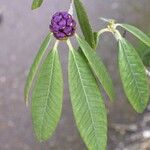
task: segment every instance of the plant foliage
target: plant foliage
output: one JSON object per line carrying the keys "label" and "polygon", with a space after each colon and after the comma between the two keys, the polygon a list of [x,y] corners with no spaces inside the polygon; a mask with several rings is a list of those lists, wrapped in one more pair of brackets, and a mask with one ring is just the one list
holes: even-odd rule
{"label": "plant foliage", "polygon": [[115,95],[114,89],[111,78],[106,68],[101,59],[96,53],[89,45],[87,42],[79,37],[77,37],[77,42],[78,40],[79,45],[81,48],[91,67],[94,72],[101,83],[106,92],[112,101],[113,99],[114,101]]}
{"label": "plant foliage", "polygon": [[[119,23],[117,23],[113,20],[103,19],[108,23],[107,27],[97,32],[93,32],[88,16],[82,2],[79,0],[75,0],[71,2],[74,4],[78,19],[84,38],[79,37],[76,33],[76,38],[80,51],[73,48],[69,39],[66,42],[69,48],[69,57],[68,72],[69,88],[73,112],[77,127],[84,142],[89,150],[107,150],[107,112],[106,110],[103,96],[99,87],[99,81],[111,100],[116,99],[112,80],[105,66],[102,61],[100,56],[94,51],[97,47],[99,38],[103,32],[111,32],[117,41],[119,50],[118,53],[118,60],[120,75],[125,93],[131,105],[137,113],[141,113],[146,109],[149,99],[149,86],[147,74],[150,75],[150,73],[147,69],[150,65],[150,37],[137,28],[131,25]],[[50,138],[55,130],[60,119],[62,109],[63,87],[62,71],[57,48],[58,42],[57,40],[54,46],[48,54],[46,58],[45,57],[48,46],[51,40],[51,33],[49,33],[43,42],[29,72],[25,87],[25,97],[26,103],[28,102],[31,89],[33,88],[32,95],[32,103],[31,109],[33,126],[36,136],[39,141],[44,141]],[[119,26],[131,33],[141,41],[139,48],[134,48],[127,39],[124,39],[117,28]],[[41,6],[43,0],[33,0],[32,9],[35,9]],[[34,80],[36,84],[33,84]]]}
{"label": "plant foliage", "polygon": [[134,109],[138,112],[143,112],[145,109],[147,105],[149,98],[149,94],[148,81],[145,70],[144,66],[140,58],[137,53],[133,47],[128,41],[123,38],[120,40],[119,41],[119,54],[118,58],[119,62],[120,73],[123,84],[124,89],[127,96],[130,102]]}
{"label": "plant foliage", "polygon": [[43,0],[33,0],[32,7],[31,6],[32,10],[35,9],[39,8],[42,4],[43,2]]}
{"label": "plant foliage", "polygon": [[91,25],[90,25],[88,17],[86,12],[81,1],[79,0],[74,0],[74,3],[76,11],[80,26],[86,41],[87,41],[92,48],[95,48],[96,45],[93,31],[92,30]]}
{"label": "plant foliage", "polygon": [[139,42],[139,43],[136,48],[136,50],[141,58],[143,62],[146,67],[150,67],[150,47],[149,47],[142,42]]}
{"label": "plant foliage", "polygon": [[37,54],[36,58],[35,58],[33,63],[30,69],[27,79],[24,92],[26,105],[28,105],[30,91],[32,87],[33,80],[34,80],[38,70],[38,68],[47,49],[48,46],[51,40],[51,33],[48,33],[48,34],[41,45],[41,46]]}
{"label": "plant foliage", "polygon": [[137,28],[131,25],[125,24],[117,24],[122,27],[131,33],[136,37],[142,41],[143,43],[150,47],[150,39],[147,35]]}
{"label": "plant foliage", "polygon": [[69,82],[70,92],[73,110],[77,126],[84,141],[89,149],[90,150],[106,149],[107,129],[107,121],[106,112],[102,96],[98,88],[98,86],[94,77],[87,63],[86,62],[82,57],[79,52],[75,51],[77,50],[71,49],[69,55]]}
{"label": "plant foliage", "polygon": [[33,125],[36,135],[37,139],[41,141],[46,140],[51,136],[55,129],[57,125],[60,118],[62,106],[63,88],[62,74],[61,67],[58,54],[57,49],[52,49],[54,50],[50,51],[41,68],[35,85],[33,90],[32,99],[32,113]]}

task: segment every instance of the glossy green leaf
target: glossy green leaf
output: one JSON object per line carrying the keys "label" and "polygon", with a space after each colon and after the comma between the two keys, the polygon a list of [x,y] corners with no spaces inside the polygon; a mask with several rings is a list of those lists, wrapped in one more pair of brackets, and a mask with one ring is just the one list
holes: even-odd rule
{"label": "glossy green leaf", "polygon": [[56,128],[57,125],[61,115],[62,106],[63,88],[62,74],[61,65],[59,60],[58,51],[54,48],[48,55],[41,67],[35,86],[33,90],[32,101],[32,118],[33,126],[36,136],[39,141],[43,141],[48,139],[53,133]]}
{"label": "glossy green leaf", "polygon": [[47,37],[46,37],[41,45],[41,46],[33,63],[29,72],[26,83],[24,91],[25,100],[26,104],[28,104],[29,96],[33,81],[35,77],[38,70],[38,68],[45,53],[51,40],[51,33],[48,33]]}
{"label": "glossy green leaf", "polygon": [[94,33],[93,35],[92,29],[90,25],[88,17],[86,12],[81,1],[79,0],[74,0],[74,3],[76,11],[80,26],[86,41],[87,41],[92,48],[95,48]]}
{"label": "glossy green leaf", "polygon": [[132,45],[127,41],[123,38],[119,40],[119,63],[120,73],[124,89],[129,101],[133,107],[137,112],[143,112],[147,105],[149,98],[149,92],[148,81],[145,70],[144,66],[140,58]]}
{"label": "glossy green leaf", "polygon": [[77,126],[82,137],[85,143],[89,150],[104,150],[106,149],[107,137],[107,117],[104,102],[103,104],[103,99],[101,94],[94,76],[93,75],[90,68],[85,60],[79,52],[74,50],[72,48],[69,54],[69,85],[72,104],[74,114]]}
{"label": "glossy green leaf", "polygon": [[31,6],[32,10],[35,9],[39,8],[42,4],[43,2],[43,0],[33,0],[32,4],[32,8]]}
{"label": "glossy green leaf", "polygon": [[148,46],[150,47],[150,39],[147,35],[137,28],[133,26],[126,24],[117,24],[120,26],[125,29],[131,33],[144,43]]}
{"label": "glossy green leaf", "polygon": [[77,36],[77,40],[82,50],[90,65],[92,69],[101,83],[106,92],[112,101],[113,99],[114,101],[115,95],[113,84],[110,76],[105,66],[100,58],[96,53],[85,40],[80,38],[80,37]]}

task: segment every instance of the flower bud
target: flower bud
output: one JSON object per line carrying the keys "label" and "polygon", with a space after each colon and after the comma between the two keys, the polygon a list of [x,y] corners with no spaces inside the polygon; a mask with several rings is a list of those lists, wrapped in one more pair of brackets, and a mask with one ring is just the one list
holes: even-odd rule
{"label": "flower bud", "polygon": [[75,32],[76,28],[76,23],[74,19],[72,17],[68,12],[58,12],[54,14],[51,20],[50,29],[51,31],[54,35],[56,39],[61,40],[65,40],[69,37],[73,36]]}

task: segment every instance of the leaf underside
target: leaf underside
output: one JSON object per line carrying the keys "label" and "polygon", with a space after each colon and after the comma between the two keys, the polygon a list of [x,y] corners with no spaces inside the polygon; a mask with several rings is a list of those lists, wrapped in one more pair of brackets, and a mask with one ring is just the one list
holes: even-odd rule
{"label": "leaf underside", "polygon": [[106,149],[107,137],[107,119],[105,107],[102,96],[97,85],[95,78],[92,73],[88,65],[82,57],[78,51],[72,50],[72,53],[70,50],[69,57],[69,85],[72,104],[74,114],[77,126],[82,137],[85,143],[89,150],[104,150]]}
{"label": "leaf underside", "polygon": [[77,40],[81,48],[89,63],[92,69],[96,75],[98,79],[101,83],[106,92],[112,101],[113,100],[115,99],[115,94],[113,84],[110,76],[106,68],[101,59],[96,53],[89,45],[87,42],[79,37],[77,37]]}
{"label": "leaf underside", "polygon": [[88,17],[86,12],[81,1],[79,0],[74,0],[74,3],[78,19],[80,26],[86,41],[87,41],[92,48],[95,48],[97,44],[95,43],[94,38],[94,34],[92,30],[91,25],[90,25]]}
{"label": "leaf underside", "polygon": [[63,90],[62,72],[58,54],[57,50],[53,49],[48,55],[43,64],[41,68],[35,84],[35,86],[33,90],[32,103],[32,117],[33,125],[36,136],[39,141],[43,141],[48,139],[53,133],[56,128],[57,125],[61,115],[62,104]]}
{"label": "leaf underside", "polygon": [[120,73],[124,89],[129,101],[133,107],[137,112],[143,112],[147,105],[149,97],[149,90],[147,77],[145,71],[144,66],[140,58],[135,50],[131,44],[123,38],[120,40],[119,41],[119,63]]}
{"label": "leaf underside", "polygon": [[32,4],[32,8],[31,6],[32,10],[35,9],[39,8],[42,4],[43,2],[43,0],[33,0]]}
{"label": "leaf underside", "polygon": [[148,46],[150,47],[150,39],[147,35],[137,28],[131,25],[125,24],[117,24],[120,26],[125,29],[131,33],[144,43]]}
{"label": "leaf underside", "polygon": [[28,104],[30,91],[33,83],[33,81],[37,73],[38,69],[39,66],[46,51],[51,40],[51,33],[48,33],[48,34],[41,45],[41,46],[32,65],[29,72],[26,83],[24,91],[25,100],[26,104]]}

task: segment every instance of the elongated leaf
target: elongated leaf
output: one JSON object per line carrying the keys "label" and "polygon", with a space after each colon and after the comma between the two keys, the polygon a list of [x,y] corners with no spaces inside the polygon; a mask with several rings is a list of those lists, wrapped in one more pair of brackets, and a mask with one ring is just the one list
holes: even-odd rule
{"label": "elongated leaf", "polygon": [[25,100],[26,104],[28,104],[29,95],[32,85],[34,79],[38,69],[39,65],[40,64],[42,59],[49,44],[51,40],[51,33],[48,33],[47,37],[45,39],[42,44],[36,57],[32,65],[28,75],[26,83],[24,92]]}
{"label": "elongated leaf", "polygon": [[[150,47],[149,47],[142,42],[139,42],[138,47],[137,45],[136,50],[141,58],[145,66],[149,67],[150,65]],[[150,35],[148,35],[149,36],[150,38]]]}
{"label": "elongated leaf", "polygon": [[92,48],[95,48],[94,33],[93,35],[92,29],[90,25],[88,17],[86,12],[81,1],[79,0],[74,0],[74,3],[76,11],[80,26],[86,41],[87,41]]}
{"label": "elongated leaf", "polygon": [[133,47],[129,42],[122,38],[123,39],[119,40],[119,63],[120,73],[124,89],[129,101],[133,107],[137,112],[143,112],[147,105],[149,97],[149,90],[147,77],[145,71],[144,66],[140,58]]}
{"label": "elongated leaf", "polygon": [[141,48],[142,51],[143,49],[143,53],[141,54],[141,58],[145,66],[150,67],[150,47],[145,48],[147,47],[143,48],[145,47]]}
{"label": "elongated leaf", "polygon": [[32,6],[32,10],[35,9],[39,8],[42,4],[43,2],[43,0],[33,0]]}
{"label": "elongated leaf", "polygon": [[109,75],[105,66],[100,58],[96,53],[89,45],[86,41],[77,36],[77,40],[84,54],[89,62],[90,65],[92,69],[101,83],[106,92],[112,101],[113,99],[114,101],[115,95],[114,88],[112,82],[110,75]]}
{"label": "elongated leaf", "polygon": [[139,39],[148,46],[150,47],[150,39],[147,35],[137,28],[133,26],[126,24],[117,24],[122,27],[131,33]]}
{"label": "elongated leaf", "polygon": [[72,53],[70,50],[69,57],[69,82],[70,92],[73,110],[77,126],[83,139],[87,146],[89,150],[105,150],[106,148],[107,134],[107,119],[105,107],[104,105],[102,96],[98,88],[98,86],[94,77],[88,65],[82,57],[78,51],[72,50]]}
{"label": "elongated leaf", "polygon": [[62,106],[63,88],[62,74],[61,67],[57,50],[53,49],[48,55],[43,64],[40,71],[36,82],[35,87],[33,90],[32,103],[32,118],[34,130],[36,135],[37,139],[41,141],[46,140],[52,135],[57,125],[60,118]]}

